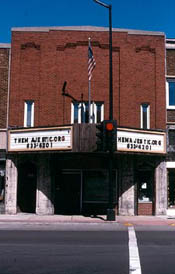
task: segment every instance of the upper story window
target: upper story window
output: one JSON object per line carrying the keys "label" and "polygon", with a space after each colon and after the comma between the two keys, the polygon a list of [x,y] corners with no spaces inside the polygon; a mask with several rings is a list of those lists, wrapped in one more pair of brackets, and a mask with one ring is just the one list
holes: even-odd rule
{"label": "upper story window", "polygon": [[167,109],[175,109],[175,78],[173,79],[168,79],[166,85],[167,103]]}
{"label": "upper story window", "polygon": [[175,129],[171,129],[168,131],[168,135],[169,145],[171,145],[175,146]]}
{"label": "upper story window", "polygon": [[[71,123],[89,123],[89,106],[88,102],[73,102],[71,108]],[[104,103],[102,102],[91,102],[90,109],[90,123],[99,123],[104,120]]]}
{"label": "upper story window", "polygon": [[33,127],[34,125],[34,101],[30,100],[26,100],[28,101],[25,101],[24,106],[24,127]]}
{"label": "upper story window", "polygon": [[150,127],[150,105],[148,103],[145,103],[141,104],[140,110],[141,114],[141,128],[145,129],[149,129]]}

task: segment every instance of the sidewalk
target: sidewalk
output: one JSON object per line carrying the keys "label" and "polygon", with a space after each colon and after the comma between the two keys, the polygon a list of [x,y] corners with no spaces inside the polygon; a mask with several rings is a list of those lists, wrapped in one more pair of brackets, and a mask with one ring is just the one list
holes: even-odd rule
{"label": "sidewalk", "polygon": [[[32,223],[30,224],[41,223],[45,224],[54,223],[107,223],[111,223],[108,221],[106,221],[106,216],[92,216],[88,217],[79,215],[81,216],[72,215],[74,216],[56,215],[40,215],[25,213],[19,213],[15,215],[11,215],[1,214],[0,217],[0,223],[9,223],[13,222],[18,223]],[[116,223],[121,224],[126,226],[135,225],[145,225],[164,226],[168,225],[175,226],[175,216],[122,216],[116,216],[116,220],[112,223]]]}

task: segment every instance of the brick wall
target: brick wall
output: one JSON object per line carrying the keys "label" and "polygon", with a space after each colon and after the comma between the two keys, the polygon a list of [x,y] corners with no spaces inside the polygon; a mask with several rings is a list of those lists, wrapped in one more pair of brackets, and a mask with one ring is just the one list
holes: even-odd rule
{"label": "brick wall", "polygon": [[[88,100],[87,56],[88,44],[88,38],[91,37],[91,42],[96,63],[91,84],[91,99],[95,101],[104,100],[105,104],[105,119],[108,119],[109,113],[109,66],[108,31],[99,31],[95,28],[96,31],[57,30],[41,31],[31,31],[13,30],[12,35],[12,53],[11,76],[10,103],[10,109],[9,124],[12,126],[23,126],[24,114],[24,100],[35,100],[35,126],[45,126],[71,123],[71,99],[61,95],[64,81],[67,81],[67,91],[79,101],[83,92],[83,99]],[[165,119],[166,115],[165,102],[165,46],[164,35],[148,35],[133,33],[113,31],[113,87],[114,109],[114,116],[120,126],[133,127],[140,128],[140,104],[146,102],[150,104],[151,118],[151,128],[165,129]]]}
{"label": "brick wall", "polygon": [[167,122],[171,122],[174,123],[175,121],[175,110],[171,109],[173,110],[167,110]]}
{"label": "brick wall", "polygon": [[152,203],[138,203],[138,215],[153,215],[153,207]]}
{"label": "brick wall", "polygon": [[6,46],[0,44],[0,128],[6,128],[7,109],[7,105],[8,89],[8,79],[9,61],[9,46],[10,45]]}

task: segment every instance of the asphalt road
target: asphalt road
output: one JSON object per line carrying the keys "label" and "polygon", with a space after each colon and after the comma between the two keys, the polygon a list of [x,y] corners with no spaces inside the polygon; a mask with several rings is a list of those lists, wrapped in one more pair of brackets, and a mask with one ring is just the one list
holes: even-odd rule
{"label": "asphalt road", "polygon": [[76,231],[47,231],[0,231],[0,274],[51,274],[102,274],[113,273],[123,274],[128,273],[128,248],[127,244],[128,240],[128,236],[127,231]]}
{"label": "asphalt road", "polygon": [[[0,274],[81,274],[123,274],[127,273],[148,274],[175,274],[175,228],[165,227],[142,227],[133,228],[125,227],[121,228],[119,227],[114,230],[86,230],[72,231],[71,228],[66,231],[28,230],[0,230]],[[129,230],[135,233],[136,237],[139,257],[141,269],[137,272],[129,270],[132,259],[129,242],[131,239],[131,249],[137,247],[131,235],[129,234]]]}
{"label": "asphalt road", "polygon": [[142,270],[142,274],[175,274],[175,231],[165,229],[167,230],[163,231],[136,231],[138,247],[139,251],[141,266]]}

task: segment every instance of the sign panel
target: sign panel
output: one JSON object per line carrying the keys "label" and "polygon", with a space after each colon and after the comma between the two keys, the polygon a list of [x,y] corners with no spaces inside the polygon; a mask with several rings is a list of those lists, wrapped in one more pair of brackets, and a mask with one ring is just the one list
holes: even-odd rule
{"label": "sign panel", "polygon": [[71,150],[72,148],[72,127],[70,127],[72,126],[68,127],[46,128],[29,129],[17,130],[11,130],[9,131],[8,146],[8,151],[38,151],[59,150]]}
{"label": "sign panel", "polygon": [[127,129],[118,129],[117,134],[117,150],[119,151],[134,152],[155,153],[159,153],[163,154],[166,153],[166,140],[165,136],[166,136],[164,132],[154,132],[141,130]]}

